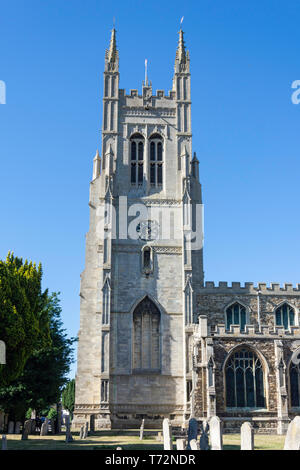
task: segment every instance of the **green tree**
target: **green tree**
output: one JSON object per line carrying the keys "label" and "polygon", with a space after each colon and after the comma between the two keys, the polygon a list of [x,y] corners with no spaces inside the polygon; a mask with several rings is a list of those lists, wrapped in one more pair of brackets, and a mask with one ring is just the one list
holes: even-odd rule
{"label": "green tree", "polygon": [[71,379],[67,384],[62,393],[62,402],[63,408],[67,409],[70,413],[72,418],[74,410],[75,402],[75,379]]}
{"label": "green tree", "polygon": [[35,409],[38,413],[60,400],[62,390],[68,380],[67,378],[73,358],[73,343],[77,340],[74,338],[68,338],[63,327],[61,316],[62,310],[60,305],[59,294],[54,293],[46,298],[44,308],[47,313],[50,330],[51,343],[46,345],[39,344],[27,361],[22,374],[13,382],[7,387],[0,388],[0,406],[10,414],[11,418],[18,419],[22,419],[29,408]]}
{"label": "green tree", "polygon": [[51,344],[49,318],[45,308],[48,296],[47,291],[43,292],[41,288],[42,272],[42,267],[26,260],[24,264],[22,259],[15,256],[9,252],[5,261],[0,260],[0,339],[4,341],[6,345],[6,365],[0,365],[0,385],[7,385],[19,376],[23,371],[27,361],[37,347],[44,347]]}

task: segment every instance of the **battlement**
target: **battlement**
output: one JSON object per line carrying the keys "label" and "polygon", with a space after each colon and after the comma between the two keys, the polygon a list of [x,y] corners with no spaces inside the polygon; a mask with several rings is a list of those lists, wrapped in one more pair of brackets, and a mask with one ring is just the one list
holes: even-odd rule
{"label": "battlement", "polygon": [[226,282],[221,282],[217,285],[213,282],[205,282],[205,286],[200,289],[201,294],[209,293],[222,294],[230,294],[234,293],[238,294],[256,294],[260,293],[264,295],[271,294],[269,295],[280,294],[293,294],[300,295],[300,284],[296,284],[296,286],[292,286],[294,284],[286,283],[282,286],[278,283],[272,283],[268,287],[266,283],[259,283],[256,287],[253,282],[247,282],[243,285],[239,282],[234,282],[230,285]]}
{"label": "battlement", "polygon": [[266,337],[264,336],[275,337],[275,336],[282,337],[284,336],[289,337],[300,336],[300,326],[291,326],[289,330],[285,330],[282,326],[277,326],[271,327],[267,325],[262,325],[260,329],[255,325],[246,325],[242,332],[240,325],[231,325],[229,330],[225,329],[225,324],[219,324],[215,326],[215,328],[210,330],[210,336],[251,336]]}
{"label": "battlement", "polygon": [[217,324],[212,328],[208,323],[207,316],[203,315],[199,315],[199,323],[195,329],[195,336],[199,338],[212,337],[243,337],[247,336],[264,337],[269,337],[273,338],[278,337],[284,337],[288,338],[295,337],[300,337],[300,326],[290,326],[289,330],[285,330],[283,326],[277,326],[261,325],[260,329],[258,325],[254,325],[246,324],[244,330],[241,331],[241,326],[232,324],[228,330],[224,324]]}
{"label": "battlement", "polygon": [[[172,90],[168,91],[168,95],[166,95],[164,90],[156,90],[156,94],[152,94],[151,98],[161,99],[161,98],[165,99],[172,100],[176,99],[176,92]],[[127,94],[125,89],[119,89],[119,98],[138,98],[142,99],[143,95],[139,93],[137,89],[131,89],[129,94]]]}

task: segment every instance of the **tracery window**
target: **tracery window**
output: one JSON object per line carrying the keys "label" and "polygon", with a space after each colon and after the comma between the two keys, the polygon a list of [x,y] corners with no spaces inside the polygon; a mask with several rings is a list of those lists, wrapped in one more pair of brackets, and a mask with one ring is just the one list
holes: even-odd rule
{"label": "tracery window", "polygon": [[150,137],[150,185],[153,187],[162,186],[163,182],[163,143],[162,138],[159,134],[155,134]]}
{"label": "tracery window", "polygon": [[287,304],[285,303],[276,309],[276,314],[275,312],[276,320],[276,326],[284,326],[284,329],[289,329],[289,327],[294,325],[295,323],[295,313],[293,308]]}
{"label": "tracery window", "polygon": [[289,370],[290,386],[290,390],[291,406],[294,407],[300,407],[300,349],[298,352],[299,354],[295,353],[293,356],[290,366]]}
{"label": "tracery window", "polygon": [[231,325],[240,325],[241,329],[241,331],[244,331],[246,322],[246,308],[242,305],[236,302],[226,309],[226,327],[229,331]]}
{"label": "tracery window", "polygon": [[226,393],[226,406],[229,408],[265,408],[264,376],[262,364],[256,353],[247,348],[242,348],[232,353],[232,354],[228,360],[225,369]]}
{"label": "tracery window", "polygon": [[140,134],[134,134],[130,140],[130,148],[131,170],[131,184],[135,186],[142,186],[143,182],[144,166],[144,137]]}
{"label": "tracery window", "polygon": [[133,315],[133,367],[134,371],[145,370],[159,371],[160,367],[160,312],[152,300],[147,297],[140,302],[140,303],[135,309]]}

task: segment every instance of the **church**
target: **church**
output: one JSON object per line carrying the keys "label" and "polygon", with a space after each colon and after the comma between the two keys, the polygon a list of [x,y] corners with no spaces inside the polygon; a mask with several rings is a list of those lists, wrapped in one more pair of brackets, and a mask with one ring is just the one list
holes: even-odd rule
{"label": "church", "polygon": [[174,427],[185,428],[191,415],[201,422],[217,414],[222,421],[224,432],[239,432],[241,424],[247,420],[252,422],[256,432],[283,434],[291,418],[300,413],[300,329],[299,325],[300,285],[259,284],[232,282],[204,282],[203,257],[202,193],[199,178],[199,162],[192,146],[190,56],[185,46],[183,30],[179,31],[172,87],[167,96],[162,89],[154,93],[146,73],[141,95],[136,88],[128,93],[119,87],[119,54],[116,43],[116,32],[113,28],[109,46],[105,54],[102,138],[101,157],[98,150],[94,159],[89,202],[90,224],[86,239],[85,268],[81,276],[80,293],[80,321],[73,429],[88,421],[91,430],[137,428],[145,418],[145,427],[161,429],[162,421],[166,416]]}

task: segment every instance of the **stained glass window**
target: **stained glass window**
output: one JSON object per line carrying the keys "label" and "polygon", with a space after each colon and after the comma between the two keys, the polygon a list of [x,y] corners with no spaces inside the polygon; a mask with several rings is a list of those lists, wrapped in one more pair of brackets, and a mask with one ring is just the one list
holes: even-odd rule
{"label": "stained glass window", "polygon": [[163,182],[162,162],[163,158],[163,151],[162,138],[159,134],[155,134],[150,137],[150,183],[152,187],[162,186]]}
{"label": "stained glass window", "polygon": [[294,325],[295,323],[295,316],[294,309],[287,304],[286,303],[277,308],[275,314],[276,322],[276,326],[283,326],[285,330],[289,329],[289,327]]}
{"label": "stained glass window", "polygon": [[227,308],[226,313],[226,328],[230,330],[230,325],[234,324],[235,325],[240,325],[241,329],[241,331],[244,331],[246,322],[246,308],[238,303],[236,303]]}
{"label": "stained glass window", "polygon": [[226,389],[226,406],[230,408],[261,408],[265,407],[264,378],[261,361],[255,353],[249,349],[244,348],[232,353],[232,354],[227,363],[225,371]]}

